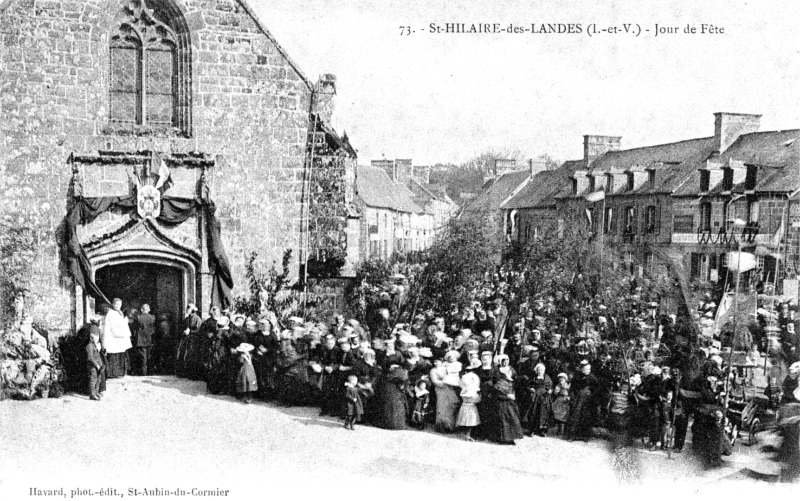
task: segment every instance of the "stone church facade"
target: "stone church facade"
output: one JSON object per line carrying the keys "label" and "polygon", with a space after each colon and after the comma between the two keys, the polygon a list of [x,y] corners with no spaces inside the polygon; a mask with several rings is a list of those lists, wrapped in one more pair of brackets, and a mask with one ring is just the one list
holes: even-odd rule
{"label": "stone church facade", "polygon": [[[75,276],[81,262],[89,281],[110,294],[127,294],[138,302],[152,302],[176,320],[186,302],[195,301],[205,313],[214,298],[215,283],[228,271],[234,295],[246,293],[245,265],[250,254],[257,251],[260,265],[267,267],[292,249],[295,274],[303,254],[304,228],[308,228],[309,146],[319,141],[311,129],[316,121],[329,122],[336,79],[328,74],[313,83],[301,71],[243,1],[233,0],[6,0],[0,3],[0,95],[2,139],[0,162],[4,204],[20,214],[20,223],[31,231],[30,270],[27,288],[36,318],[49,328],[63,333],[80,326],[99,301]],[[69,228],[64,216],[77,206],[97,208],[101,200],[109,206],[91,217],[80,217],[75,231],[78,246],[70,250],[64,241]],[[210,250],[215,226],[219,231],[224,263]],[[337,183],[328,199],[344,204],[345,187]],[[63,257],[73,252],[72,268]],[[132,275],[141,283],[122,283]],[[348,142],[348,156],[356,157]]]}

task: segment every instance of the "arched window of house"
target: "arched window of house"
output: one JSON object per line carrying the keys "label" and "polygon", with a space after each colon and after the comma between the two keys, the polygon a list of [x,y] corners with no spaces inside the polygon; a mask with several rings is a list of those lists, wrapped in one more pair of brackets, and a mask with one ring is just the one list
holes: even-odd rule
{"label": "arched window of house", "polygon": [[120,12],[117,23],[110,36],[110,78],[109,82],[110,100],[110,120],[117,124],[138,126],[147,129],[175,129],[189,136],[190,84],[190,47],[188,31],[185,20],[179,10],[169,0],[131,0]]}

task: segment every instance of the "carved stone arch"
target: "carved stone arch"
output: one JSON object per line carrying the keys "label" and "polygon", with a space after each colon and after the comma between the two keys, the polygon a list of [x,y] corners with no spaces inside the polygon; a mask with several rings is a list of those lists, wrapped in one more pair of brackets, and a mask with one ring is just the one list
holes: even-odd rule
{"label": "carved stone arch", "polygon": [[[126,0],[115,17],[109,32],[109,102],[109,117],[114,126],[126,124],[135,129],[147,132],[151,129],[167,128],[189,138],[192,134],[192,72],[191,37],[187,23],[180,6],[172,0]],[[171,116],[168,120],[164,119],[165,113],[153,113],[154,107],[148,109],[148,105],[159,105],[162,111],[171,94]],[[131,68],[129,73],[119,70],[126,64]],[[149,124],[148,116],[159,117]],[[135,64],[131,51],[137,51]],[[148,95],[154,96],[152,102],[148,103]],[[128,61],[120,62],[120,57],[126,57]],[[136,82],[120,82],[127,78]],[[135,112],[130,113],[131,106]],[[151,83],[157,84],[149,88]]]}

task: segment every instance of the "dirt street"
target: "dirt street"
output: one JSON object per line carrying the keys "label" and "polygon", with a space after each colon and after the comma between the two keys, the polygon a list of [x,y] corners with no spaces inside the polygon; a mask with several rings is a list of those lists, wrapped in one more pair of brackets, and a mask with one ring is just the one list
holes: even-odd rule
{"label": "dirt street", "polygon": [[626,471],[638,480],[623,482],[614,465],[620,462],[604,439],[570,443],[557,438],[526,438],[514,446],[467,442],[459,437],[416,431],[388,431],[360,425],[350,432],[336,418],[320,418],[316,409],[284,407],[270,403],[241,404],[231,397],[207,395],[203,383],[162,376],[130,377],[110,381],[104,398],[100,403],[72,393],[61,399],[28,402],[6,401],[0,404],[0,450],[0,499],[29,499],[30,489],[63,488],[68,499],[73,489],[116,489],[115,494],[130,497],[134,490],[157,489],[218,493],[215,489],[228,490],[227,499],[250,499],[253,495],[302,494],[301,498],[333,499],[358,497],[407,498],[419,490],[492,494],[537,486],[537,491],[553,489],[566,493],[573,491],[646,488],[652,492],[683,492],[697,494],[724,486],[741,490],[771,488],[768,484],[742,476],[742,468],[763,460],[763,455],[742,447],[721,469],[704,472],[686,452],[669,459],[661,452],[634,451]]}

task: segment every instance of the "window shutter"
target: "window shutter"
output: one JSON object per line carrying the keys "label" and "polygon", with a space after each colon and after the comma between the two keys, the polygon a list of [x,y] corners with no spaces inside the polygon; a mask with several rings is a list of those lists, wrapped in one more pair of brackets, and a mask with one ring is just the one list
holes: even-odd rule
{"label": "window shutter", "polygon": [[656,235],[660,235],[661,227],[661,223],[662,207],[660,203],[656,206],[655,221],[654,220],[655,225],[655,230],[654,232]]}

